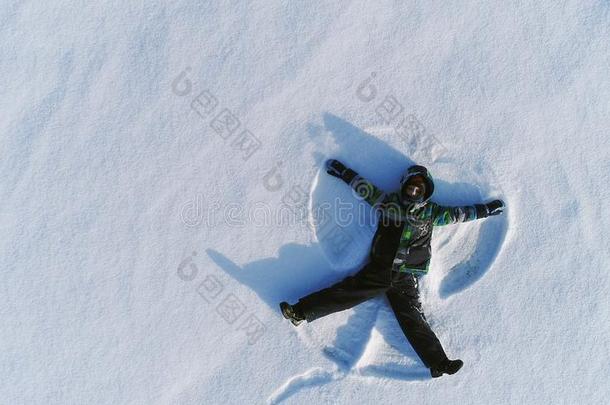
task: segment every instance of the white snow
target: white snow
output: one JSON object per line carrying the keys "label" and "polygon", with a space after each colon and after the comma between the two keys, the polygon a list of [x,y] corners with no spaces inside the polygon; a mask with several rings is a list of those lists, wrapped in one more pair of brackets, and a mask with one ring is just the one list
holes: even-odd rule
{"label": "white snow", "polygon": [[[163,404],[326,403],[603,404],[610,396],[610,258],[609,239],[610,5],[607,1],[447,2],[380,1],[304,2],[253,1],[91,2],[76,1],[26,2],[7,0],[0,6],[0,149],[0,257],[2,300],[0,306],[0,398],[6,404]],[[344,184],[320,171],[325,158],[338,158],[389,192],[396,187],[403,170],[414,162],[428,166],[436,180],[435,201],[448,204],[470,204],[502,197],[508,205],[504,216],[435,230],[432,266],[421,287],[425,313],[450,357],[466,362],[459,374],[432,380],[402,334],[383,296],[295,329],[279,315],[278,302],[296,300],[357,270],[366,260],[375,224],[369,217],[333,228],[313,221],[316,207],[326,204],[359,215],[364,207]],[[234,133],[216,133],[214,119],[225,108],[240,122]],[[245,143],[244,129],[260,140],[260,147],[246,159]],[[378,113],[394,99],[403,107],[393,119]],[[394,126],[410,119],[411,133],[401,135]],[[302,214],[302,221],[283,215],[292,211]]]}

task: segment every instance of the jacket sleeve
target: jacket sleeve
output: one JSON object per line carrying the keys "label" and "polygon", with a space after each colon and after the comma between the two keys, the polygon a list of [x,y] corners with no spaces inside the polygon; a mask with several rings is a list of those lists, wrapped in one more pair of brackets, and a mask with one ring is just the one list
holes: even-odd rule
{"label": "jacket sleeve", "polygon": [[444,206],[433,203],[432,212],[433,226],[441,226],[463,222],[467,222],[478,219],[486,218],[489,214],[487,206],[483,204],[479,204],[463,206]]}
{"label": "jacket sleeve", "polygon": [[375,206],[381,203],[384,199],[386,195],[384,191],[377,187],[353,170],[348,168],[342,177],[342,180],[350,186],[358,196],[365,200],[370,206]]}

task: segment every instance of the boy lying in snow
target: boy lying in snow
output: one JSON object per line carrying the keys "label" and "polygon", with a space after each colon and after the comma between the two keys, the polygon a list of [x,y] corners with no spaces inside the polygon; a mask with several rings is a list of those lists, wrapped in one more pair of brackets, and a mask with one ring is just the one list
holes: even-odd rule
{"label": "boy lying in snow", "polygon": [[390,194],[386,194],[337,160],[328,160],[326,164],[327,173],[346,182],[366,201],[381,212],[378,228],[372,242],[369,262],[358,272],[331,286],[301,298],[295,306],[283,301],[280,305],[283,316],[288,319],[296,326],[305,320],[309,322],[332,313],[345,310],[385,292],[401,328],[416,352],[433,377],[456,373],[464,365],[461,360],[449,360],[436,336],[427,322],[421,308],[417,277],[427,273],[431,256],[431,245],[432,227],[469,221],[503,213],[504,203],[499,199],[489,203],[455,207],[441,206],[429,200],[434,190],[433,180],[425,167],[417,165],[410,167],[402,178],[400,190]]}

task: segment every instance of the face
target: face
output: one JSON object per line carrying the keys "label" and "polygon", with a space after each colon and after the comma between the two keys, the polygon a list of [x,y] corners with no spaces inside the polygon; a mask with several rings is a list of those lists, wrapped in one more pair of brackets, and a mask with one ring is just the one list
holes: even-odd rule
{"label": "face", "polygon": [[414,176],[408,180],[403,189],[403,196],[412,201],[418,201],[424,198],[426,188],[426,182],[423,176]]}

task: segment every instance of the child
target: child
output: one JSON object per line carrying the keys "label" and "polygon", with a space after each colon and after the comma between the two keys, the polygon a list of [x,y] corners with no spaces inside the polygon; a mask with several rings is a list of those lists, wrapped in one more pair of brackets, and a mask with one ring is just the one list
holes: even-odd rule
{"label": "child", "polygon": [[461,360],[449,360],[436,336],[427,322],[421,308],[417,277],[427,273],[431,256],[430,245],[433,227],[484,218],[502,213],[505,204],[499,199],[489,203],[452,207],[439,205],[429,200],[434,190],[434,184],[431,176],[425,167],[417,165],[410,167],[401,180],[401,187],[397,192],[386,194],[337,160],[331,159],[326,162],[327,173],[342,180],[349,185],[366,201],[381,213],[377,230],[372,242],[369,262],[358,272],[329,287],[303,297],[294,306],[282,301],[280,305],[283,316],[288,319],[296,326],[305,320],[309,322],[329,314],[348,309],[380,294],[385,293],[402,330],[433,378],[455,373],[464,365]]}

